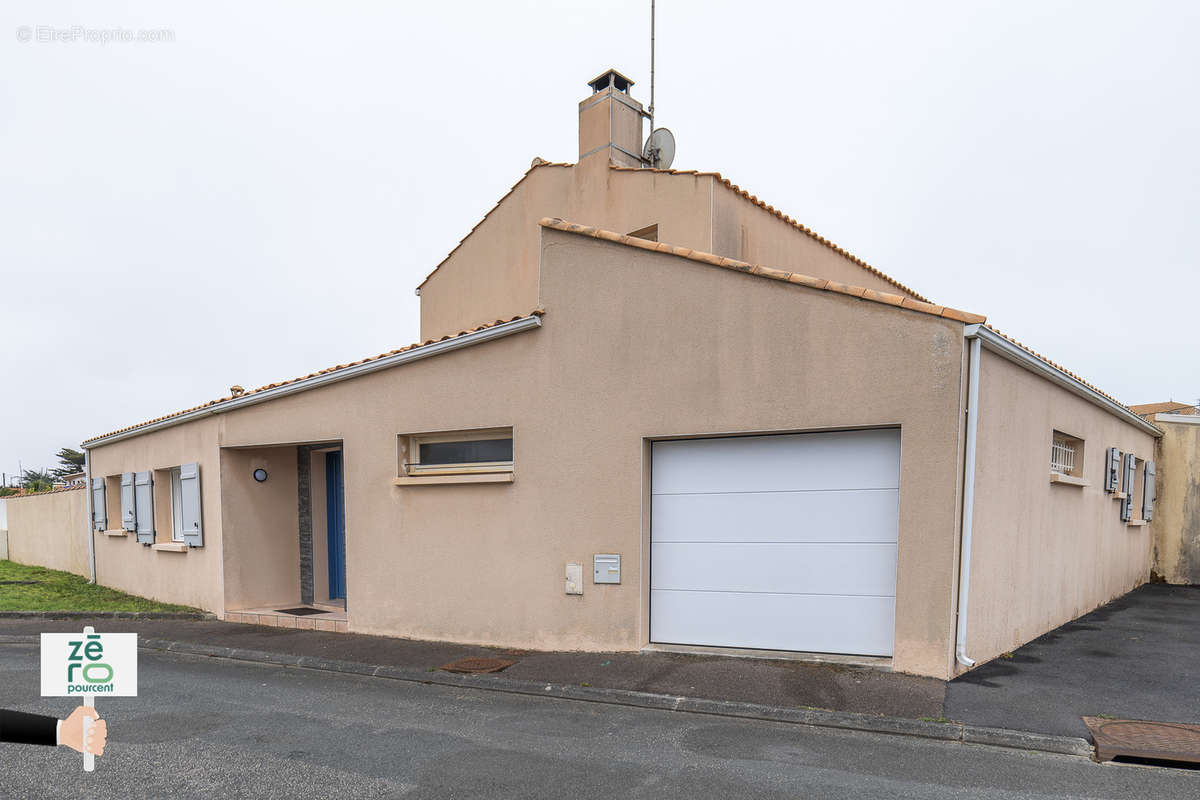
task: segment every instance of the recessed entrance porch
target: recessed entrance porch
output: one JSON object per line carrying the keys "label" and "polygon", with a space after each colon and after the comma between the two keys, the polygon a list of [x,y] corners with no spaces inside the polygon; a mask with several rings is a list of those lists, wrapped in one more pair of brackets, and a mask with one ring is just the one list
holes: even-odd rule
{"label": "recessed entrance porch", "polygon": [[347,630],[345,564],[344,494],[341,441],[275,446],[228,447],[221,450],[222,527],[224,539],[225,603],[226,620],[293,628],[339,631]]}

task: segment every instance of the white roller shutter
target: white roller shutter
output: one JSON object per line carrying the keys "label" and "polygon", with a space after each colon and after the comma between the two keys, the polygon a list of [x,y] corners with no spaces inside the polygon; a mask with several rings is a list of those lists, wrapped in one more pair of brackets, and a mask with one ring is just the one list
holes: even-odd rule
{"label": "white roller shutter", "polygon": [[891,656],[893,649],[897,556],[900,453],[899,430],[880,430],[658,442],[653,445],[651,563],[651,638],[653,642]]}

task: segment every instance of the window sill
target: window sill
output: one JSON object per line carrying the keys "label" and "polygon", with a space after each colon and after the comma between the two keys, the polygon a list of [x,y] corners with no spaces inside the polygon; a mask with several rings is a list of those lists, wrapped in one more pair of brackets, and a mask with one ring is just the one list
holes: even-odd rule
{"label": "window sill", "polygon": [[1067,485],[1081,487],[1085,487],[1091,485],[1088,481],[1080,477],[1073,476],[1056,473],[1050,473],[1050,483]]}
{"label": "window sill", "polygon": [[187,552],[189,548],[187,544],[180,542],[165,542],[163,543],[156,543],[151,546],[151,549],[164,552]]}
{"label": "window sill", "polygon": [[1111,494],[1112,499],[1117,500],[1123,501],[1127,498],[1127,494],[1122,492],[1116,492]]}
{"label": "window sill", "polygon": [[103,530],[104,535],[111,537],[123,537],[127,536],[129,532],[123,529],[118,529],[114,530]]}
{"label": "window sill", "polygon": [[1147,521],[1139,519],[1137,520],[1132,520],[1126,523],[1127,527],[1141,527],[1147,525]]}
{"label": "window sill", "polygon": [[438,485],[463,484],[502,483],[512,483],[514,479],[514,473],[510,472],[500,473],[478,473],[408,476],[403,476],[392,479],[393,485],[398,486]]}

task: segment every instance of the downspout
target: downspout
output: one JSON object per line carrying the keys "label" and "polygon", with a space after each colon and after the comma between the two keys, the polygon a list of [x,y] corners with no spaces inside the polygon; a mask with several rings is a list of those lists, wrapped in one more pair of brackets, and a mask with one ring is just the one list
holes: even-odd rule
{"label": "downspout", "polygon": [[90,456],[89,450],[84,448],[85,472],[85,489],[87,493],[87,507],[88,511],[87,520],[88,537],[87,535],[90,573],[89,584],[96,584],[96,564],[94,530],[94,494],[92,484]]}
{"label": "downspout", "polygon": [[966,634],[970,581],[970,574],[978,417],[981,342],[975,330],[969,328],[966,336],[969,342],[968,390],[966,415],[966,443],[964,473],[962,529],[961,534],[956,641],[955,658],[960,665],[970,668],[977,662],[966,655]]}

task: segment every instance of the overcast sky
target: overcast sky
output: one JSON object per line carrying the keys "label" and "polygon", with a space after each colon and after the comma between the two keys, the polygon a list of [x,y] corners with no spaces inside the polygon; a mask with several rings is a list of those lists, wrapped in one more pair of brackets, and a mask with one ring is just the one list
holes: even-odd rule
{"label": "overcast sky", "polygon": [[[611,65],[637,81],[634,96],[649,101],[649,2],[231,3],[8,1],[0,14],[0,471],[51,465],[59,446],[224,395],[235,382],[249,388],[405,345],[418,337],[418,306],[412,290],[538,157],[576,160],[576,102],[588,94],[585,82]],[[1128,403],[1200,398],[1200,362],[1195,335],[1200,283],[1200,2],[707,2],[659,0],[656,117],[677,134],[676,168],[715,170],[937,302],[989,315],[990,322]],[[163,31],[155,42],[93,40],[113,29]]]}

